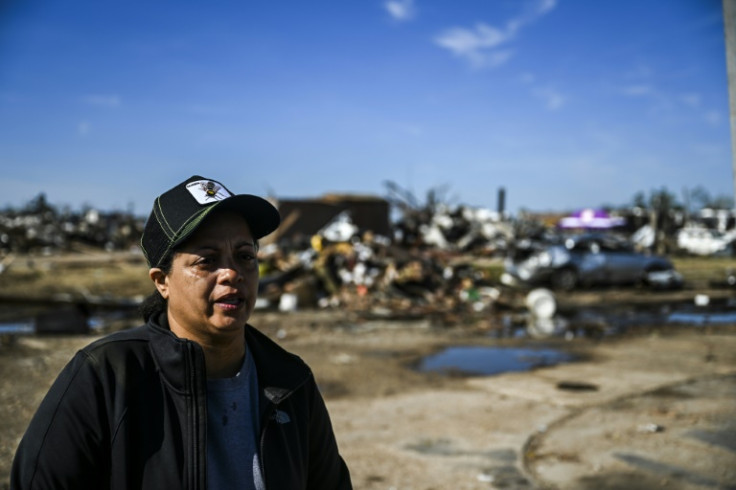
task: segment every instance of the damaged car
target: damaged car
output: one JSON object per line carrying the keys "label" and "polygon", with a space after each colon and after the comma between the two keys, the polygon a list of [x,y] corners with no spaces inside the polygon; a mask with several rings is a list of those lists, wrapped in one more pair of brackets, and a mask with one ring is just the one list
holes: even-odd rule
{"label": "damaged car", "polygon": [[505,266],[504,282],[511,285],[527,285],[531,286],[546,285],[558,290],[571,290],[577,287],[635,285],[641,284],[656,288],[674,288],[682,285],[682,277],[667,258],[638,252],[626,241],[613,235],[603,234],[583,234],[562,238],[559,243],[528,245],[519,249],[511,256],[506,259]]}

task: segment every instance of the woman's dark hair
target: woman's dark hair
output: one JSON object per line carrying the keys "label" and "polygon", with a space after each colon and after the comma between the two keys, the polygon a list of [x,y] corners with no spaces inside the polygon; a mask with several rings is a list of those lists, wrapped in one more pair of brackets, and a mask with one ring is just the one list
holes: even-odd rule
{"label": "woman's dark hair", "polygon": [[[139,307],[139,313],[142,315],[144,322],[148,322],[149,319],[162,313],[167,310],[167,300],[156,290],[145,298]],[[171,271],[174,256],[178,250],[174,249],[163,260],[159,267],[167,276]],[[258,240],[254,240],[254,246],[257,253],[259,249],[259,244]]]}
{"label": "woman's dark hair", "polygon": [[[166,311],[167,307],[167,301],[156,288],[153,293],[146,297],[139,307],[139,311],[143,318],[144,322],[148,322],[151,317],[157,316],[161,313]],[[169,274],[171,270],[174,254],[177,252],[173,251],[162,261],[159,267],[165,274]]]}

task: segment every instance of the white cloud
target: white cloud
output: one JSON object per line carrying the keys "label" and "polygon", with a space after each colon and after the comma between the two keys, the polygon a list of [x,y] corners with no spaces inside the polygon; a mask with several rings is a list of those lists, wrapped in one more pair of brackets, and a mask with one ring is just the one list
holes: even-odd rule
{"label": "white cloud", "polygon": [[641,62],[639,62],[636,66],[623,75],[627,79],[648,79],[654,75],[655,71],[653,67],[648,64]]}
{"label": "white cloud", "polygon": [[531,84],[535,82],[536,78],[534,74],[527,72],[520,75],[519,80],[522,83],[527,84]]}
{"label": "white cloud", "polygon": [[4,103],[8,103],[15,104],[13,103],[23,102],[25,98],[16,93],[12,92],[6,92],[2,91],[4,92],[0,92],[0,102]]}
{"label": "white cloud", "polygon": [[555,8],[557,4],[557,0],[543,0],[537,5],[538,14],[543,15],[549,12]]}
{"label": "white cloud", "polygon": [[692,153],[700,157],[708,159],[710,161],[721,161],[726,156],[724,153],[724,146],[719,144],[712,144],[699,142],[689,146]]}
{"label": "white cloud", "polygon": [[86,121],[81,121],[77,126],[77,134],[80,136],[84,137],[88,135],[90,131],[91,127],[89,123]]}
{"label": "white cloud", "polygon": [[[638,84],[625,86],[618,89],[621,94],[630,97],[643,97],[650,101],[648,110],[650,115],[663,116],[678,117],[677,115],[682,109],[695,111],[695,113],[700,120],[711,126],[719,126],[722,121],[722,114],[715,110],[707,110],[703,107],[702,94],[694,93],[671,94],[659,89],[657,86],[647,83]],[[682,113],[679,117],[690,117]]]}
{"label": "white cloud", "polygon": [[654,80],[656,72],[651,67],[645,64],[640,64],[634,69],[624,75],[626,79],[633,80],[628,84],[615,87],[616,92],[624,96],[642,98],[647,102],[646,110],[649,115],[661,118],[666,117],[673,120],[693,117],[682,113],[682,109],[695,111],[700,119],[712,126],[720,125],[720,116],[717,112],[704,110],[702,94],[695,92],[676,93],[668,91]]}
{"label": "white cloud", "polygon": [[526,5],[524,11],[518,16],[508,21],[507,28],[515,31],[526,25],[532,23],[541,17],[552,11],[557,6],[557,0],[538,0],[527,4]]}
{"label": "white cloud", "polygon": [[493,68],[494,67],[499,66],[507,62],[513,55],[515,51],[508,49],[510,50],[503,50],[495,51],[490,53],[481,60],[482,66]]}
{"label": "white cloud", "polygon": [[522,84],[529,86],[530,93],[535,97],[543,101],[547,109],[554,111],[562,108],[567,103],[567,97],[556,89],[548,85],[546,86],[537,82],[536,76],[533,73],[527,72],[520,75],[519,80]]}
{"label": "white cloud", "polygon": [[422,136],[424,133],[423,129],[421,126],[414,124],[399,124],[399,128],[402,133],[410,135],[415,137]]}
{"label": "white cloud", "polygon": [[209,104],[203,103],[205,104],[192,104],[185,107],[185,111],[186,110],[193,113],[198,115],[211,116],[220,116],[229,114],[233,113],[232,107],[220,105],[215,105]]}
{"label": "white cloud", "polygon": [[702,98],[700,94],[696,93],[687,93],[679,95],[679,101],[687,108],[691,109],[700,114],[701,119],[707,124],[711,126],[716,127],[720,125],[723,119],[722,115],[719,111],[703,107]]}
{"label": "white cloud", "polygon": [[709,125],[714,126],[718,126],[720,123],[722,118],[720,113],[718,111],[712,110],[707,112],[706,112],[704,116],[705,120]]}
{"label": "white cloud", "polygon": [[395,21],[408,21],[412,19],[416,16],[416,8],[413,0],[389,0],[384,3],[384,7]]}
{"label": "white cloud", "polygon": [[480,23],[474,29],[456,28],[449,29],[434,39],[436,44],[450,51],[456,56],[464,59],[476,68],[499,66],[508,60],[513,54],[511,50],[500,51],[493,49],[506,42],[512,37],[513,33],[509,31],[505,32],[490,26]]}
{"label": "white cloud", "polygon": [[644,84],[634,85],[627,86],[622,88],[621,91],[624,95],[631,96],[640,96],[653,95],[655,91],[652,86]]}
{"label": "white cloud", "polygon": [[507,41],[513,33],[509,32],[503,32],[500,30],[481,23],[476,26],[475,30],[460,28],[454,28],[447,31],[442,35],[437,38],[437,43],[457,54],[461,54],[486,48],[493,48]]}
{"label": "white cloud", "polygon": [[699,108],[701,103],[701,98],[699,94],[690,93],[692,94],[685,94],[681,95],[680,100],[686,105],[693,108]]}
{"label": "white cloud", "polygon": [[532,90],[533,95],[543,100],[548,110],[557,110],[563,107],[566,102],[566,97],[554,89],[547,87],[539,87]]}
{"label": "white cloud", "polygon": [[469,62],[475,68],[495,67],[503,64],[513,56],[513,50],[509,48],[500,50],[501,46],[513,40],[522,28],[550,12],[555,8],[557,0],[537,0],[527,6],[526,10],[516,17],[508,20],[504,28],[493,27],[483,23],[478,23],[474,28],[454,27],[446,30],[433,39],[437,45],[448,50],[454,55]]}
{"label": "white cloud", "polygon": [[89,95],[85,95],[82,99],[86,104],[102,107],[113,108],[121,106],[121,98],[117,95],[108,95],[93,94]]}

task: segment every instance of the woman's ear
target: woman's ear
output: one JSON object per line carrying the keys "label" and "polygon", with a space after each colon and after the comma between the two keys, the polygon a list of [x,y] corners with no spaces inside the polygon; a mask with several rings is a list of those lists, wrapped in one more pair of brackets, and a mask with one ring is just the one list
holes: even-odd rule
{"label": "woman's ear", "polygon": [[165,272],[159,268],[151,268],[149,271],[149,276],[153,282],[156,288],[161,295],[164,299],[168,299],[168,287],[167,276]]}

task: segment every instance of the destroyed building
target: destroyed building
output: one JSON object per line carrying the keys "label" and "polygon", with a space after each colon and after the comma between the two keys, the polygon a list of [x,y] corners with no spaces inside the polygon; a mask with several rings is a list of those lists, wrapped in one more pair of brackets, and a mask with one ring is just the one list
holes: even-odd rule
{"label": "destroyed building", "polygon": [[[478,312],[491,307],[498,296],[502,259],[521,260],[538,246],[557,240],[565,230],[559,224],[565,215],[523,213],[514,220],[504,212],[505,191],[500,192],[498,210],[473,207],[462,204],[452,205],[439,193],[431,191],[424,201],[393,184],[386,198],[365,195],[329,194],[316,198],[274,200],[282,218],[281,228],[260,242],[261,306],[284,309],[328,306],[367,311],[375,310],[451,314],[470,311]],[[40,197],[24,208],[0,213],[0,248],[4,253],[18,252],[86,250],[80,245],[107,250],[128,250],[137,248],[145,219],[122,212],[102,212],[88,207],[79,212],[55,208]],[[632,230],[646,224],[654,215],[646,210],[634,208],[616,210],[614,230],[631,241]],[[732,215],[703,216],[729,227]],[[667,213],[669,226],[658,229],[669,234],[680,223]],[[587,228],[587,215],[581,212],[576,218]]]}
{"label": "destroyed building", "polygon": [[86,207],[78,211],[65,207],[61,208],[48,203],[44,194],[40,194],[21,209],[8,208],[0,213],[0,250],[4,253],[29,253],[63,251],[72,251],[80,247],[89,247],[107,250],[126,250],[137,245],[143,229],[144,219],[136,216],[129,212],[118,211],[104,212],[91,207]]}
{"label": "destroyed building", "polygon": [[358,233],[369,231],[376,235],[391,236],[391,226],[389,218],[389,203],[382,198],[371,196],[363,196],[344,194],[328,194],[320,198],[304,199],[279,199],[276,203],[282,218],[282,223],[271,239],[280,245],[289,248],[298,248],[308,246],[312,237],[317,234],[340,216],[349,217],[350,222],[356,227]]}

